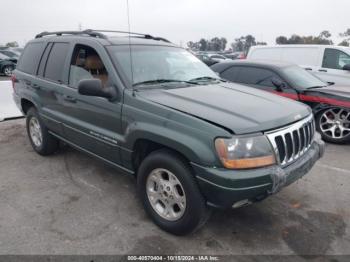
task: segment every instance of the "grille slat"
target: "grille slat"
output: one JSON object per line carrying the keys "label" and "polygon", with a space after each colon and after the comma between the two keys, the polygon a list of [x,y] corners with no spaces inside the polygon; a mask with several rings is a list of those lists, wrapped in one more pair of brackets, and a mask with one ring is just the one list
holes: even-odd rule
{"label": "grille slat", "polygon": [[307,151],[312,144],[315,132],[314,127],[314,121],[312,115],[311,116],[292,125],[279,130],[274,131],[267,133],[267,135],[275,150],[277,158],[282,166],[289,164],[298,158]]}

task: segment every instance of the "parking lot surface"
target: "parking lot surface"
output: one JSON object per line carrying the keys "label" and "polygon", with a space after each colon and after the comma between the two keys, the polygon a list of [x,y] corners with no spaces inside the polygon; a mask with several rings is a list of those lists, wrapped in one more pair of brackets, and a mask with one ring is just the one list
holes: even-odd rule
{"label": "parking lot surface", "polygon": [[307,176],[264,201],[244,208],[226,211],[215,211],[205,227],[193,234],[183,237],[172,236],[158,229],[147,217],[136,194],[134,177],[121,175],[106,165],[67,146],[63,146],[56,154],[50,157],[43,157],[36,154],[31,147],[26,135],[24,119],[0,122],[0,254],[7,254],[213,254],[280,254],[315,255],[350,254],[350,146],[327,145],[325,157],[318,163]]}

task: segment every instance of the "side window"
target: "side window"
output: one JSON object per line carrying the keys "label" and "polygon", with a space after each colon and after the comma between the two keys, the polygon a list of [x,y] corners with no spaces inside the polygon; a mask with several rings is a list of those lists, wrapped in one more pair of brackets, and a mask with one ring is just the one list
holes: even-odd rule
{"label": "side window", "polygon": [[236,79],[238,74],[240,70],[240,67],[234,66],[227,69],[222,73],[221,72],[221,77],[230,81],[235,82],[236,82]]}
{"label": "side window", "polygon": [[17,68],[19,70],[29,74],[36,74],[37,68],[38,67],[41,56],[44,49],[44,43],[29,43],[25,48],[18,63]]}
{"label": "side window", "polygon": [[77,88],[79,81],[85,79],[94,79],[92,78],[100,79],[104,88],[107,84],[108,80],[108,73],[100,57],[96,51],[92,48],[88,46],[82,45],[77,45],[73,51],[73,55],[71,60],[69,78],[69,86],[74,87],[72,88]]}
{"label": "side window", "polygon": [[278,75],[271,71],[270,70],[252,67],[241,67],[241,69],[240,73],[237,78],[237,82],[242,83],[254,85],[259,85],[263,87],[274,87],[272,80],[274,78],[280,79],[282,81]]}
{"label": "side window", "polygon": [[46,47],[44,52],[40,61],[38,72],[38,76],[39,76],[43,77],[44,75],[45,66],[47,61],[48,56],[51,50],[52,44],[53,43],[49,43]]}
{"label": "side window", "polygon": [[65,62],[69,46],[68,43],[54,43],[48,58],[46,65],[44,76],[45,78],[58,82],[62,82],[62,76]]}
{"label": "side window", "polygon": [[322,67],[326,68],[335,69],[342,69],[346,64],[350,64],[350,56],[347,54],[339,50],[330,48],[326,48],[324,54]]}

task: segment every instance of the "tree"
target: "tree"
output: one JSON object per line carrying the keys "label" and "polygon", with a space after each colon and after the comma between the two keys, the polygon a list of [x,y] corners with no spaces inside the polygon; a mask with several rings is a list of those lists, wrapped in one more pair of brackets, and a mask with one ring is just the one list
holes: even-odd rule
{"label": "tree", "polygon": [[330,38],[332,36],[330,32],[327,30],[325,30],[321,32],[319,36],[319,38],[326,39]]}
{"label": "tree", "polygon": [[245,35],[247,36],[241,36],[240,38],[236,38],[234,43],[231,44],[232,49],[237,52],[248,52],[251,46],[253,46],[257,45],[256,41],[254,36],[250,35]]}
{"label": "tree", "polygon": [[6,47],[19,47],[18,43],[15,41],[11,42],[8,42],[6,45]]}
{"label": "tree", "polygon": [[342,46],[349,47],[350,46],[349,41],[345,40],[342,41],[342,42],[337,45]]}
{"label": "tree", "polygon": [[343,33],[338,34],[342,37],[350,37],[350,28],[349,28]]}
{"label": "tree", "polygon": [[350,44],[349,45],[350,41],[350,28],[348,28],[344,33],[340,33],[339,36],[343,38],[344,38],[342,42],[338,44],[341,46],[349,46]]}
{"label": "tree", "polygon": [[191,41],[187,42],[187,46],[192,50],[209,51],[221,51],[225,50],[227,43],[227,39],[223,37],[219,38],[220,37],[215,37],[210,40],[205,39],[203,38],[199,40],[201,41],[195,42]]}
{"label": "tree", "polygon": [[300,36],[296,34],[294,34],[289,38],[288,38],[284,36],[280,36],[276,38],[276,44],[316,44],[329,45],[333,45],[333,41],[329,38],[333,35],[327,30],[323,30],[318,36]]}
{"label": "tree", "polygon": [[224,50],[226,49],[227,42],[227,39],[223,37],[220,39],[221,43],[221,48],[219,49]]}
{"label": "tree", "polygon": [[287,37],[283,36],[280,36],[276,38],[276,44],[285,45],[283,44],[288,44],[288,41]]}

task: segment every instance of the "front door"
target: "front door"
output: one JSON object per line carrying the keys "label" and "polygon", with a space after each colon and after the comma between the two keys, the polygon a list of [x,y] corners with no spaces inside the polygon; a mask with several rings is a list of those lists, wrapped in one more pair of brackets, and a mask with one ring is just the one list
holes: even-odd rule
{"label": "front door", "polygon": [[[102,47],[98,46],[75,43],[71,55],[67,77],[67,82],[58,96],[60,96],[60,106],[59,110],[63,118],[63,126],[65,138],[79,147],[103,159],[119,165],[121,164],[119,145],[121,138],[121,125],[122,93],[116,86],[113,74],[114,69],[105,51]],[[80,95],[77,88],[80,80],[93,78],[100,79],[104,88],[109,87],[116,88],[118,95],[117,100],[112,102],[105,98]]]}
{"label": "front door", "polygon": [[314,71],[315,75],[327,82],[332,82],[338,85],[343,85],[350,86],[350,71],[343,70],[344,65],[350,64],[350,55],[340,50],[332,48],[325,48],[325,49],[322,61],[322,66],[318,70]]}

